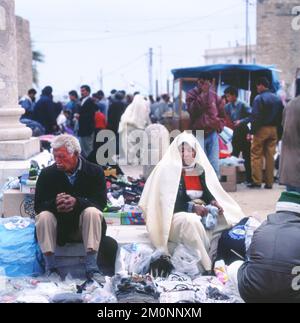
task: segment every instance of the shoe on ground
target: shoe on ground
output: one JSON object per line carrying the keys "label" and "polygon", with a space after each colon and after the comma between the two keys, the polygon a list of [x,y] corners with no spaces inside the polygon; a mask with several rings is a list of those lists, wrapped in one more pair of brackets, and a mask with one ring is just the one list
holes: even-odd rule
{"label": "shoe on ground", "polygon": [[267,184],[263,187],[266,189],[272,189],[274,187],[271,185],[267,185]]}
{"label": "shoe on ground", "polygon": [[248,184],[247,187],[253,189],[257,188],[261,188],[261,184],[251,183],[252,184]]}

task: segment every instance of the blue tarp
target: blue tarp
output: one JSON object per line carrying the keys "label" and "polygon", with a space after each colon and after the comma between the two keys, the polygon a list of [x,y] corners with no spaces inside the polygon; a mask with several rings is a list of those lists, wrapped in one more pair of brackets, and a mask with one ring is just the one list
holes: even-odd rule
{"label": "blue tarp", "polygon": [[255,90],[255,82],[258,78],[263,77],[267,77],[271,85],[271,89],[275,92],[279,91],[280,85],[276,70],[274,66],[251,65],[241,64],[218,64],[214,65],[210,65],[204,66],[174,69],[172,71],[175,80],[181,78],[192,78],[207,77],[214,78],[218,84],[221,75],[222,85],[231,85],[241,89],[249,90],[249,79],[250,81],[250,89],[251,91]]}

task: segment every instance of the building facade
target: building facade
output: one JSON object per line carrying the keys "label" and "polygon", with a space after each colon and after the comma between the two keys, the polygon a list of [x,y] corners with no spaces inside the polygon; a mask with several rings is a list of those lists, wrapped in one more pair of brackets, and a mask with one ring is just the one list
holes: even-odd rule
{"label": "building facade", "polygon": [[246,46],[240,46],[224,48],[210,49],[206,50],[204,56],[206,65],[221,64],[246,64],[246,56],[248,56],[247,63],[252,64],[256,64],[256,46],[251,44],[248,48],[248,55],[246,53]]}
{"label": "building facade", "polygon": [[285,86],[285,88],[290,96],[294,96],[294,87],[297,70],[300,66],[300,4],[299,0],[257,0],[257,48],[256,53],[257,63],[261,64],[276,65],[276,68],[281,71],[280,78]]}

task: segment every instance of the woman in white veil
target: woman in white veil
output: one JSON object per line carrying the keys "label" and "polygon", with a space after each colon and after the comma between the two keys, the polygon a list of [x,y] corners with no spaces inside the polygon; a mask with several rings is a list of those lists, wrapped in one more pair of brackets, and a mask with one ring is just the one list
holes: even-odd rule
{"label": "woman in white veil", "polygon": [[[146,222],[147,229],[152,244],[164,254],[169,254],[168,245],[168,241],[184,244],[194,250],[200,260],[199,264],[202,271],[210,271],[212,268],[212,262],[209,256],[211,243],[215,235],[239,222],[244,216],[243,212],[237,204],[223,189],[213,169],[199,143],[193,135],[185,132],[175,138],[175,139],[160,162],[152,172],[145,185],[139,205],[143,211]],[[202,191],[212,197],[210,202],[218,207],[219,213],[217,225],[214,229],[209,231],[205,229],[201,221],[200,215],[205,215],[205,211],[201,207],[187,205],[186,210],[181,211],[176,213],[176,209],[180,185],[183,172],[191,171],[205,181],[202,185]],[[189,161],[184,161],[184,155],[182,151],[183,144],[189,146],[194,152],[193,158]]]}
{"label": "woman in white veil", "polygon": [[[150,117],[150,108],[149,104],[142,95],[137,94],[134,98],[133,101],[126,109],[124,113],[121,118],[118,131],[120,136],[121,148],[121,158],[127,157],[127,161],[130,165],[136,163],[139,159],[136,155],[136,138],[143,138],[144,131],[149,124],[151,124]],[[136,132],[134,135],[134,130]]]}

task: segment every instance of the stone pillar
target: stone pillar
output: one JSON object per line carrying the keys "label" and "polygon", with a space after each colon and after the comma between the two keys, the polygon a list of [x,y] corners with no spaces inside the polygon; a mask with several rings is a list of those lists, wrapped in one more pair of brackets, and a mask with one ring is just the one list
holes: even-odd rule
{"label": "stone pillar", "polygon": [[18,65],[17,63],[18,77],[17,75],[18,83],[18,96],[19,98],[25,95],[32,86],[33,81],[32,68],[32,52],[30,32],[30,25],[28,20],[21,18],[23,17],[16,16],[16,28],[17,50],[17,59]]}
{"label": "stone pillar", "polygon": [[[20,123],[19,120],[20,116],[24,113],[24,109],[20,108],[17,101],[18,97],[17,78],[17,63],[16,40],[16,32],[15,15],[14,11],[15,7],[14,0],[0,0],[0,143],[4,141],[27,140],[31,137],[32,133],[31,129]],[[8,156],[0,156],[1,161],[4,157],[8,158]]]}

